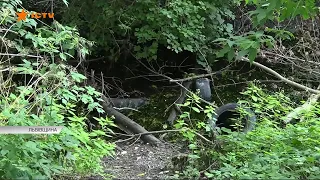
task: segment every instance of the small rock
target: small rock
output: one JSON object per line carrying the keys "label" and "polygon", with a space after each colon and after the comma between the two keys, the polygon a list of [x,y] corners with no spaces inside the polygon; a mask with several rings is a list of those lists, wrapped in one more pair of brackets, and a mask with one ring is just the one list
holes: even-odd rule
{"label": "small rock", "polygon": [[137,156],[137,160],[141,159],[140,155],[138,158]]}
{"label": "small rock", "polygon": [[122,151],[121,153],[122,155],[127,154],[127,151]]}
{"label": "small rock", "polygon": [[134,149],[136,150],[140,147],[136,147]]}

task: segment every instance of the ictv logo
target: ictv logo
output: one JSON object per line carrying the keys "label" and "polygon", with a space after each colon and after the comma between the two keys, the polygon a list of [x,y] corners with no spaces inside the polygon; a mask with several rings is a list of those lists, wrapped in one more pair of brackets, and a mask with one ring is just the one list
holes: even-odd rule
{"label": "ictv logo", "polygon": [[28,15],[30,15],[30,17],[34,19],[47,18],[53,19],[54,17],[54,13],[42,13],[32,12],[30,13],[26,11],[24,9],[20,12],[18,12],[16,13],[18,17],[17,22],[18,20],[18,22],[22,20],[23,21],[25,21]]}

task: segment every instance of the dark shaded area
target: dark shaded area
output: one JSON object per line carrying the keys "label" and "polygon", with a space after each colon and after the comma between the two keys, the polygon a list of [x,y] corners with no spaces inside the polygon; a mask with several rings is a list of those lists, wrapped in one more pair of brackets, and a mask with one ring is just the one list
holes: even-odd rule
{"label": "dark shaded area", "polygon": [[[193,72],[197,64],[195,55],[189,52],[184,52],[177,54],[163,47],[159,50],[158,55],[158,61],[154,61],[142,60],[140,62],[132,56],[128,57],[120,61],[114,62],[103,58],[100,60],[84,63],[87,72],[91,72],[91,69],[95,71],[95,76],[101,79],[101,72],[104,77],[104,82],[110,84],[110,87],[114,87],[109,90],[108,94],[113,97],[118,97],[119,93],[119,87],[124,92],[126,92],[131,98],[135,98],[143,96],[148,97],[154,94],[159,93],[159,89],[153,88],[156,87],[176,86],[176,84],[170,83],[169,80],[161,76],[157,76],[154,72],[150,72],[144,65],[152,69],[157,72],[171,77],[172,78],[182,78],[187,73]],[[142,92],[139,94],[134,94],[130,92]],[[98,57],[92,57],[87,60],[94,59]],[[145,65],[140,64],[142,63]]]}
{"label": "dark shaded area", "polygon": [[[221,128],[222,127],[224,127],[233,131],[237,131],[237,128],[235,126],[235,120],[233,119],[236,119],[240,117],[240,113],[233,111],[229,110],[224,112],[219,116],[217,120],[216,125]],[[245,121],[245,120],[243,120],[242,122],[244,125]]]}
{"label": "dark shaded area", "polygon": [[238,131],[240,130],[246,133],[254,129],[254,128],[256,121],[256,117],[253,111],[248,108],[243,109],[246,111],[246,115],[242,116],[242,115],[238,109],[241,106],[236,103],[228,103],[216,109],[215,114],[212,120],[209,120],[209,124],[210,123],[212,128],[219,127],[223,127],[231,130],[232,131]]}

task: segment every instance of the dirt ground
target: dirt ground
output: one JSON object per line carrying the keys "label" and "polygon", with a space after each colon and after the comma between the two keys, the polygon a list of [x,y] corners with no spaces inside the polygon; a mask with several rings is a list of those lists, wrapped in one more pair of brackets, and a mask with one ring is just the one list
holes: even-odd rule
{"label": "dirt ground", "polygon": [[104,160],[104,164],[106,168],[105,172],[114,176],[114,179],[165,179],[173,173],[169,169],[171,162],[172,157],[175,157],[179,155],[181,150],[181,147],[169,143],[165,143],[156,147],[144,143],[140,141],[135,142],[129,142],[118,144],[115,157],[109,157]]}

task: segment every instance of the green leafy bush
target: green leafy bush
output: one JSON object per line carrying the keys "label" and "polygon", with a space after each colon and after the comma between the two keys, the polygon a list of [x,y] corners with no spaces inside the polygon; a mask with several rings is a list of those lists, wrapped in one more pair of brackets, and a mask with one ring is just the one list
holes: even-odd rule
{"label": "green leafy bush", "polygon": [[260,121],[256,129],[246,135],[237,133],[231,133],[227,135],[223,135],[218,138],[224,142],[220,149],[212,154],[212,158],[216,160],[220,167],[208,172],[209,177],[240,179],[254,179],[258,178],[263,179],[318,179],[320,176],[319,171],[320,153],[319,149],[320,141],[319,136],[320,126],[318,114],[319,110],[319,104],[309,111],[305,111],[301,116],[301,120],[294,124],[289,124],[283,128],[280,123],[285,115],[292,110],[291,104],[293,104],[289,98],[285,97],[283,93],[276,93],[272,95],[266,94],[259,87],[252,86],[244,93],[250,97],[249,103],[257,113]]}
{"label": "green leafy bush", "polygon": [[[65,126],[60,134],[56,135],[0,135],[0,179],[51,179],[57,176],[61,178],[77,175],[84,176],[103,173],[101,157],[113,154],[114,144],[109,143],[105,140],[108,136],[109,127],[114,125],[110,118],[95,118],[102,129],[89,131],[86,122],[88,113],[94,110],[103,112],[99,100],[101,94],[91,87],[81,87],[81,84],[86,77],[76,71],[73,67],[65,65],[65,61],[78,52],[81,58],[89,53],[88,48],[92,43],[80,37],[76,29],[64,26],[54,21],[52,27],[39,24],[32,19],[17,22],[15,14],[21,1],[0,1],[0,23],[1,29],[0,33],[2,46],[1,72],[0,99],[0,126]],[[57,62],[58,56],[61,60]]]}
{"label": "green leafy bush", "polygon": [[207,43],[218,37],[226,34],[232,32],[232,25],[226,22],[225,19],[230,19],[235,18],[229,8],[233,5],[233,0],[223,1],[198,1],[190,0],[186,1],[180,0],[166,1],[165,6],[159,6],[159,1],[147,0],[138,0],[133,3],[122,0],[108,2],[101,0],[95,2],[87,1],[72,0],[69,7],[64,16],[64,21],[73,25],[77,25],[88,39],[97,42],[97,44],[110,54],[109,60],[115,60],[119,59],[121,54],[125,54],[132,50],[136,57],[140,59],[156,60],[158,51],[161,47],[165,47],[177,53],[182,51],[197,52],[201,49],[203,56],[211,52],[210,47],[207,47]]}
{"label": "green leafy bush", "polygon": [[[217,57],[222,57],[226,56],[229,61],[234,60],[238,60],[243,57],[247,56],[251,62],[254,61],[261,48],[271,47],[275,44],[275,39],[289,39],[294,37],[292,33],[278,27],[268,27],[267,22],[282,23],[286,20],[290,21],[296,17],[300,17],[305,20],[314,18],[319,12],[319,9],[316,5],[316,0],[299,1],[291,0],[245,0],[246,4],[249,5],[253,4],[255,9],[248,12],[248,13],[253,24],[251,31],[241,35],[236,35],[230,34],[230,37],[226,38],[219,38],[212,42],[221,44],[221,49],[216,53]],[[271,32],[275,34],[275,38],[269,35]],[[288,27],[288,24],[283,26]]]}
{"label": "green leafy bush", "polygon": [[[251,107],[255,112],[259,121],[254,130],[246,134],[239,132],[232,132],[226,129],[220,129],[228,134],[217,135],[214,140],[215,145],[211,145],[205,142],[201,143],[200,138],[189,138],[196,137],[195,131],[199,131],[198,129],[192,128],[193,135],[182,133],[189,141],[191,152],[187,166],[175,177],[197,177],[206,176],[207,178],[228,179],[318,179],[320,175],[319,171],[320,153],[319,147],[320,143],[319,135],[320,127],[319,115],[320,109],[320,104],[317,104],[307,110],[302,112],[295,123],[284,125],[283,120],[286,115],[297,105],[281,92],[273,93],[267,93],[258,86],[251,84],[243,94],[243,100],[239,101],[242,107]],[[193,127],[187,123],[183,123],[183,127]],[[182,128],[180,120],[179,128]]]}

